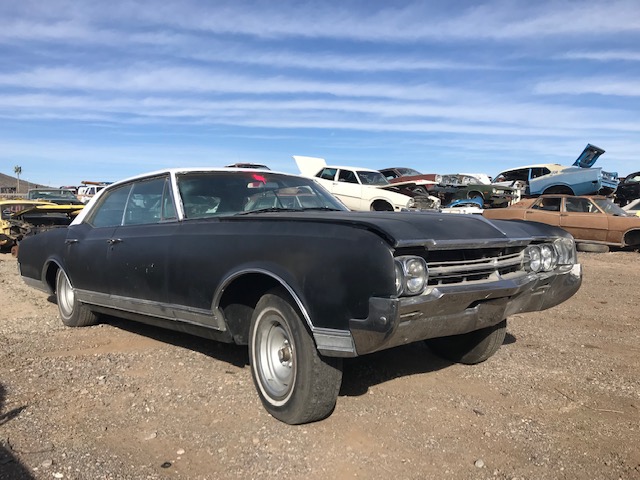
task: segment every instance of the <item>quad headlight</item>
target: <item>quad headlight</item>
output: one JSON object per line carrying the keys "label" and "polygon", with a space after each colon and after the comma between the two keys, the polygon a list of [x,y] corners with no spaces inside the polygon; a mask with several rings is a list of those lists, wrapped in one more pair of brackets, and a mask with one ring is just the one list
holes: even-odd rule
{"label": "quad headlight", "polygon": [[560,265],[572,265],[576,263],[575,245],[573,240],[569,238],[558,238],[552,243],[545,243],[533,245],[529,245],[525,250],[524,255],[525,268],[530,272],[551,271]]}
{"label": "quad headlight", "polygon": [[428,277],[428,268],[425,261],[422,257],[414,256],[403,256],[395,258],[395,271],[396,275],[395,284],[398,296],[405,295],[418,295],[424,292],[427,285]]}

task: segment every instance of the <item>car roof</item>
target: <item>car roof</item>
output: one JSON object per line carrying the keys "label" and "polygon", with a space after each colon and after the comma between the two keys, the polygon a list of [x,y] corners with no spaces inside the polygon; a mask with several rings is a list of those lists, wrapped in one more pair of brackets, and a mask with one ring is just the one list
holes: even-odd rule
{"label": "car roof", "polygon": [[537,168],[547,168],[552,171],[559,171],[567,169],[573,167],[569,167],[558,164],[532,164],[534,165],[529,165],[502,170],[500,173],[512,172],[513,171],[526,169]]}
{"label": "car roof", "polygon": [[364,167],[348,166],[328,165],[324,167],[323,168],[323,169],[328,168],[332,168],[344,170],[365,171],[365,172],[380,173],[380,171],[378,170],[373,169]]}

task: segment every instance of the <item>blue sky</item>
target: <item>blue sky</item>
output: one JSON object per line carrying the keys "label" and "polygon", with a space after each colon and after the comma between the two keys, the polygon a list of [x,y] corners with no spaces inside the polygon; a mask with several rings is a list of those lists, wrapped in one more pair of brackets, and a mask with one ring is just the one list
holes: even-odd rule
{"label": "blue sky", "polygon": [[640,7],[638,0],[598,2],[560,1],[292,1],[156,0],[152,1],[0,0],[0,172],[11,175],[18,164],[24,180],[56,186],[88,180],[112,181],[148,171],[175,166],[218,166],[241,161],[264,163],[277,170],[298,173],[292,155],[322,156],[330,163],[375,168],[406,166],[433,173],[480,172],[492,175],[503,169],[533,163],[572,163],[588,142],[607,150],[596,165],[623,175],[640,169]]}

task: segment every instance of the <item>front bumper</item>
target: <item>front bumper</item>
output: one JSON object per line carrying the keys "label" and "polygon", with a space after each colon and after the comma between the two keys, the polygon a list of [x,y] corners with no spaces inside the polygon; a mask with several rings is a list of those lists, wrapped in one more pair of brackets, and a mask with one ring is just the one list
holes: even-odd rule
{"label": "front bumper", "polygon": [[314,332],[319,351],[327,356],[357,356],[426,339],[461,334],[497,324],[509,316],[518,313],[544,310],[560,304],[576,293],[581,285],[582,275],[581,265],[577,264],[561,272],[528,274],[512,278],[477,284],[435,287],[416,297],[390,298],[373,297],[369,302],[369,316],[364,319],[350,319],[350,332],[337,331],[331,332]]}

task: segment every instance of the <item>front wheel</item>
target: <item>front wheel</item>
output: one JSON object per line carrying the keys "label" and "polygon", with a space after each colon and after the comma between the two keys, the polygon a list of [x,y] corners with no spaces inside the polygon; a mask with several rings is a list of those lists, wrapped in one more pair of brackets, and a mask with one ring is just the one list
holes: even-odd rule
{"label": "front wheel", "polygon": [[60,268],[57,273],[56,278],[56,295],[59,314],[64,325],[71,327],[79,327],[92,325],[97,323],[98,319],[97,315],[90,310],[87,306],[78,301],[75,291],[69,280],[64,270]]}
{"label": "front wheel", "polygon": [[262,402],[267,411],[277,419],[289,424],[299,424],[311,422],[327,417],[334,410],[342,378],[342,358],[322,357],[318,352],[311,335],[296,310],[286,298],[286,294],[280,290],[274,290],[264,295],[259,301],[252,316],[249,339],[249,349],[252,377]]}
{"label": "front wheel", "polygon": [[440,356],[454,362],[466,364],[475,364],[480,363],[486,360],[496,353],[504,341],[506,334],[506,330],[507,320],[505,319],[496,325],[463,334],[425,340],[425,342],[430,349]]}

